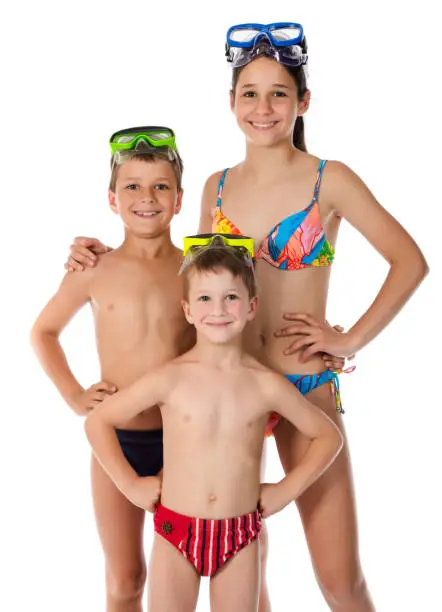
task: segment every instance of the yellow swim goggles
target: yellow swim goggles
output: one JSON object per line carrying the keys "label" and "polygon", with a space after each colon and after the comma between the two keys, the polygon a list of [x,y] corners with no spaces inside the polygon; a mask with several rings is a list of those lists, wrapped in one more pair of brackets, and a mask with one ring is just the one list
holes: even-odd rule
{"label": "yellow swim goggles", "polygon": [[184,237],[184,246],[183,250],[184,260],[179,272],[179,275],[194,259],[194,258],[209,248],[218,247],[225,247],[233,249],[244,257],[253,268],[254,244],[253,238],[232,234],[201,234]]}

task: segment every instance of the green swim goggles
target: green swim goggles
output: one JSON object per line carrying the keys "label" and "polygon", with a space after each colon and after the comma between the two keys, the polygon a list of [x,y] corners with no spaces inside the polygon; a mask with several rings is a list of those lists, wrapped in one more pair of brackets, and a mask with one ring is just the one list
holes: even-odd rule
{"label": "green swim goggles", "polygon": [[176,162],[178,158],[175,134],[171,128],[155,126],[147,126],[124,129],[113,134],[110,139],[110,145],[112,153],[113,164],[121,164],[131,159],[134,155],[145,154],[149,155],[154,154],[156,150],[168,152],[167,153],[170,162]]}
{"label": "green swim goggles", "polygon": [[113,155],[118,151],[124,151],[137,148],[138,143],[142,142],[149,147],[169,147],[176,151],[177,149],[174,131],[169,128],[154,126],[139,127],[124,129],[113,134],[110,139],[110,146]]}

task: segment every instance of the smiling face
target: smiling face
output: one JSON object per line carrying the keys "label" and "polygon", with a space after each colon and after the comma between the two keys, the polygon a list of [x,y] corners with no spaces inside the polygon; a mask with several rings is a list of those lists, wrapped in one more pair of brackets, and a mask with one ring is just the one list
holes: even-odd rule
{"label": "smiling face", "polygon": [[257,304],[257,297],[249,297],[249,292],[244,282],[240,276],[235,276],[231,271],[221,267],[210,270],[202,271],[195,269],[189,272],[188,281],[188,292],[187,299],[183,301],[184,312],[188,322],[194,325],[198,333],[214,344],[227,344],[239,337],[247,322],[254,318]]}
{"label": "smiling face", "polygon": [[308,108],[310,96],[308,91],[301,101],[298,96],[298,88],[294,79],[285,67],[273,59],[262,57],[251,62],[241,70],[235,88],[231,93],[231,107],[236,117],[239,127],[244,133],[248,141],[258,146],[272,146],[284,141],[291,141],[297,116],[303,115]]}
{"label": "smiling face", "polygon": [[170,163],[159,159],[147,161],[139,158],[135,158],[126,162],[119,167],[115,183],[115,191],[109,190],[109,202],[112,210],[120,216],[127,230],[138,237],[155,237],[167,230],[174,215],[178,213],[181,207],[182,190],[178,191],[176,176]]}

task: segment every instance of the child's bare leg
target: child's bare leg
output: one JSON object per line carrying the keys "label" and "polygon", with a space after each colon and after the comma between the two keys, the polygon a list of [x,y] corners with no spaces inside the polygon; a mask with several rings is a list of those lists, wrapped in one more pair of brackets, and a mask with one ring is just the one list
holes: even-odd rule
{"label": "child's bare leg", "polygon": [[148,596],[148,612],[194,612],[197,603],[200,583],[200,577],[191,563],[171,544],[155,532],[153,549],[151,555],[149,565]]}
{"label": "child's bare leg", "polygon": [[93,456],[91,469],[93,501],[98,529],[106,560],[106,570],[107,612],[142,612],[142,600],[146,576],[146,571],[143,547],[143,531],[145,512],[129,502],[117,488]]}
{"label": "child's bare leg", "polygon": [[[262,521],[262,526],[259,539],[260,559],[260,582],[259,599],[258,612],[271,612],[271,608],[267,584],[267,572],[268,546],[268,533],[265,519]],[[267,457],[267,444],[264,444],[261,465],[261,481],[265,483],[265,468]]]}
{"label": "child's bare leg", "polygon": [[268,545],[268,533],[265,521],[263,520],[259,539],[260,561],[260,578],[259,599],[258,612],[271,612],[271,608],[266,579],[267,573]]}
{"label": "child's bare leg", "polygon": [[[359,557],[356,513],[350,460],[347,443],[333,464],[297,501],[315,571],[319,585],[331,611],[336,612],[371,612],[375,611],[363,574]],[[281,462],[286,472],[298,464],[307,450],[309,442],[286,421],[282,420],[275,430],[275,437]],[[307,398],[324,411],[340,428],[345,438],[342,418],[336,415],[335,400],[327,384],[308,393]]]}
{"label": "child's bare leg", "polygon": [[238,553],[219,570],[211,580],[210,587],[211,612],[257,612],[258,608],[259,584],[259,541],[255,540]]}

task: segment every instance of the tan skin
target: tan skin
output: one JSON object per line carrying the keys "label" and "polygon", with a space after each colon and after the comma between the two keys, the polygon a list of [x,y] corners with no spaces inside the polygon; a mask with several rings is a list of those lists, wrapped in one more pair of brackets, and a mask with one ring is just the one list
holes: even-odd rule
{"label": "tan skin", "polygon": [[[428,267],[421,252],[411,237],[377,201],[363,182],[346,166],[338,162],[328,162],[324,172],[319,199],[320,215],[327,238],[334,246],[342,217],[352,224],[373,246],[390,266],[388,275],[373,303],[346,334],[337,333],[325,324],[325,317],[330,268],[310,268],[294,271],[280,271],[261,261],[257,266],[260,305],[259,314],[247,336],[247,348],[259,359],[281,373],[295,374],[323,371],[322,351],[337,356],[351,355],[376,337],[400,310],[426,275]],[[258,58],[242,70],[236,89],[231,95],[231,107],[247,140],[246,160],[228,172],[224,188],[222,210],[243,233],[253,237],[259,245],[270,229],[288,215],[304,208],[311,200],[319,159],[293,148],[291,138],[296,117],[308,111],[310,94],[299,100],[293,78],[283,66],[267,58]],[[319,585],[332,612],[370,612],[374,610],[363,575],[359,558],[356,517],[350,461],[347,446],[330,470],[297,501]],[[282,464],[289,471],[303,456],[306,446],[305,439],[283,419],[274,432]],[[203,195],[200,232],[211,231],[220,171],[208,178]],[[335,402],[327,384],[309,393],[309,399],[322,409],[344,430],[342,419],[336,415]],[[100,247],[95,240],[87,240],[73,249],[74,258],[69,257],[68,266],[94,265],[93,256],[87,249],[88,245]],[[263,579],[260,612],[271,610]],[[290,336],[289,340],[281,340],[281,336]],[[288,327],[287,320],[294,320]]]}
{"label": "tan skin", "polygon": [[[328,162],[324,172],[319,201],[321,219],[328,240],[335,246],[341,219],[346,218],[390,264],[390,271],[374,302],[348,332],[340,334],[325,324],[325,317],[330,268],[310,268],[294,271],[281,271],[260,260],[256,266],[261,303],[250,343],[259,359],[280,373],[310,373],[323,371],[320,351],[342,356],[350,355],[359,350],[380,333],[402,307],[429,270],[422,253],[407,232],[381,206],[361,180],[346,166],[338,162]],[[296,117],[307,112],[310,97],[309,93],[300,101],[293,78],[283,66],[268,58],[261,58],[250,63],[240,74],[236,89],[231,95],[232,109],[247,140],[246,160],[230,170],[225,181],[222,203],[223,213],[246,235],[252,236],[259,245],[271,228],[287,216],[304,208],[311,200],[319,159],[292,147],[291,138]],[[329,471],[297,501],[318,581],[330,609],[336,612],[370,612],[374,610],[363,576],[359,559],[356,517],[349,453],[346,447]],[[283,419],[274,432],[279,454],[285,470],[291,470],[303,456],[307,444],[301,433]],[[210,232],[220,172],[207,180],[203,197],[200,232]],[[329,415],[344,433],[343,420],[336,414],[334,398],[325,384],[309,394],[308,398]],[[287,327],[286,319],[294,320],[293,324]],[[288,341],[280,339],[285,336],[295,336]]]}
{"label": "tan skin", "polygon": [[[204,273],[189,270],[189,299],[183,304],[187,320],[197,328],[197,344],[189,352],[152,371],[124,390],[109,397],[91,413],[86,422],[86,430],[95,454],[120,490],[139,507],[152,510],[153,501],[147,478],[139,478],[123,456],[114,429],[144,412],[147,406],[160,406],[164,425],[164,475],[161,493],[161,504],[185,516],[215,519],[236,517],[255,511],[259,500],[263,516],[267,517],[279,511],[309,487],[333,461],[342,446],[342,438],[337,427],[280,375],[273,372],[243,351],[241,334],[245,324],[255,316],[257,299],[249,296],[244,281],[221,267]],[[153,612],[191,612],[195,609],[200,579],[193,566],[156,532],[149,570],[149,609]],[[211,611],[256,612],[258,604],[259,564],[258,544],[255,540],[218,571],[210,581]],[[308,452],[280,483],[260,485],[260,469],[264,435],[268,417],[277,408],[309,441]]]}
{"label": "tan skin", "polygon": [[[182,193],[178,191],[175,175],[169,163],[163,161],[149,162],[132,160],[119,169],[115,193],[109,192],[110,209],[120,215],[125,226],[125,240],[119,248],[101,257],[99,265],[83,274],[67,274],[57,292],[44,309],[33,326],[32,342],[42,365],[70,407],[80,416],[86,416],[109,395],[130,385],[143,374],[181,353],[194,343],[194,332],[184,318],[180,302],[182,293],[181,278],[177,277],[177,271],[182,261],[182,252],[171,243],[169,226],[171,219],[180,210]],[[145,512],[128,501],[109,478],[97,461],[92,459],[92,489],[97,524],[106,559],[107,612],[140,612],[146,572],[142,540]],[[59,340],[60,333],[79,309],[89,303],[94,317],[102,381],[85,390],[71,372]],[[156,429],[162,426],[159,408],[154,408],[121,424],[123,429]],[[137,217],[140,211],[158,211],[153,218]],[[155,498],[159,483],[152,480],[151,495]]]}

